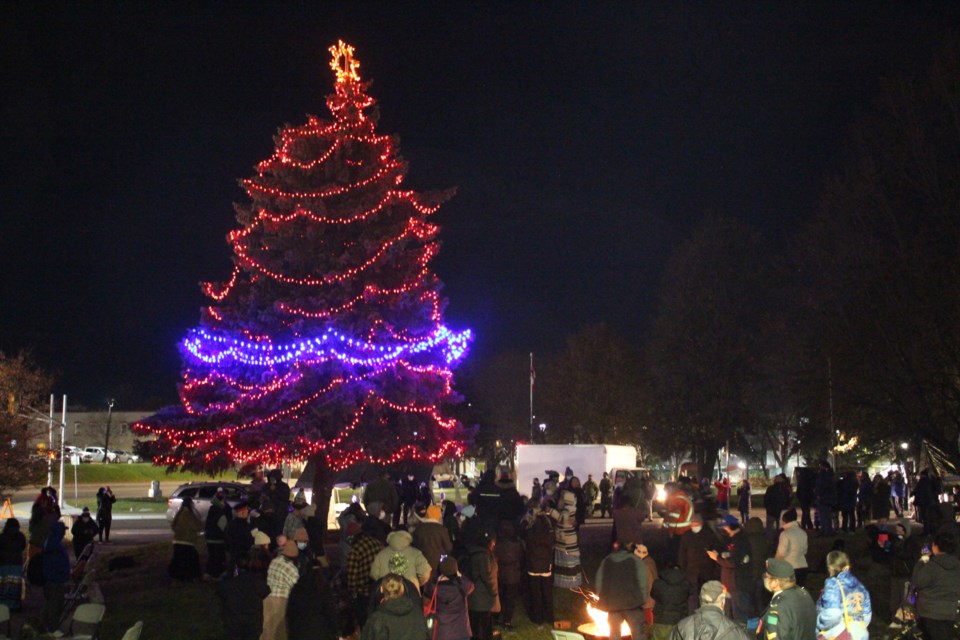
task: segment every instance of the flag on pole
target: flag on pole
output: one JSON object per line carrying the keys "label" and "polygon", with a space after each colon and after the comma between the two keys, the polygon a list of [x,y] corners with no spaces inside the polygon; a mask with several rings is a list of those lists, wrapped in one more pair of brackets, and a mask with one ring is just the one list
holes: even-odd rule
{"label": "flag on pole", "polygon": [[535,381],[535,376],[536,378],[535,370],[533,362],[533,355],[531,352],[530,357],[530,384],[533,388]]}

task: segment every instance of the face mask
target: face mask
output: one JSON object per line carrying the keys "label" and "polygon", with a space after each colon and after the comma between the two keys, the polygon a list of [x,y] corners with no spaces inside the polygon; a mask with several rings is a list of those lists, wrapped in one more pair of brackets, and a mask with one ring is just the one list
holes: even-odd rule
{"label": "face mask", "polygon": [[702,529],[702,527],[700,526],[691,526],[691,531],[693,531],[693,533],[699,533]]}
{"label": "face mask", "polygon": [[305,550],[307,546],[307,542],[297,542],[296,545],[299,550]]}

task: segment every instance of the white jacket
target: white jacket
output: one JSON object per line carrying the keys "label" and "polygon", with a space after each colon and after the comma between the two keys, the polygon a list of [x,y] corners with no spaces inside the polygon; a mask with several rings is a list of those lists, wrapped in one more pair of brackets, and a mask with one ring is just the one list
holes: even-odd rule
{"label": "white jacket", "polygon": [[806,555],[808,548],[808,534],[800,527],[798,522],[794,521],[785,524],[780,536],[778,546],[775,555],[777,559],[785,560],[795,569],[800,569],[808,567]]}

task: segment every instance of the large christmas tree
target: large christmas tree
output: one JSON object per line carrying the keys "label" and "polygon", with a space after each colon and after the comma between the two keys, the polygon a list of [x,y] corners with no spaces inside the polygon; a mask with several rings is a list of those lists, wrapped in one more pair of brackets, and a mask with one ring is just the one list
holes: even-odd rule
{"label": "large christmas tree", "polygon": [[332,473],[355,463],[393,464],[401,460],[433,461],[463,453],[465,435],[458,421],[444,415],[444,405],[456,401],[450,368],[465,355],[470,331],[453,332],[442,324],[441,283],[428,267],[438,250],[438,227],[427,220],[454,192],[420,193],[401,189],[407,166],[398,154],[396,138],[375,133],[378,111],[358,73],[352,48],[341,42],[331,50],[336,92],[326,99],[333,121],[310,117],[304,125],[280,129],[273,156],[259,164],[256,176],[242,182],[250,203],[236,206],[239,227],[227,236],[234,253],[234,271],[227,282],[202,286],[212,303],[202,311],[201,323],[182,341],[183,379],[179,387],[181,402],[135,425],[137,432],[157,436],[151,446],[158,464],[215,473],[246,461],[272,466],[288,460],[311,460],[317,467],[314,502],[324,504]]}

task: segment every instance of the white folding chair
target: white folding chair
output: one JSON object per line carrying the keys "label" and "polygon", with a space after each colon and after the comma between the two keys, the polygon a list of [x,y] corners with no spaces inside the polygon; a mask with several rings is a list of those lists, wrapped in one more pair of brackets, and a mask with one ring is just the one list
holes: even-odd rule
{"label": "white folding chair", "polygon": [[[100,625],[105,613],[106,605],[93,603],[85,603],[79,605],[74,612],[69,629],[70,635],[73,640],[99,640],[99,635]],[[85,632],[77,634],[74,627],[77,623],[83,624]],[[85,630],[89,628],[89,634]]]}
{"label": "white folding chair", "polygon": [[551,634],[554,640],[585,640],[584,636],[577,632],[560,630],[555,629],[551,629]]}
{"label": "white folding chair", "polygon": [[139,621],[127,630],[121,640],[139,640],[142,632],[143,622]]}

